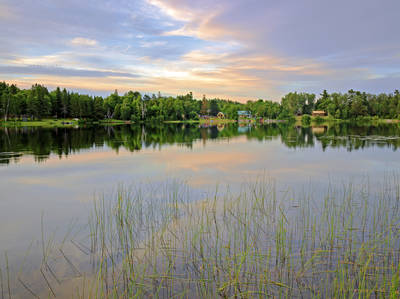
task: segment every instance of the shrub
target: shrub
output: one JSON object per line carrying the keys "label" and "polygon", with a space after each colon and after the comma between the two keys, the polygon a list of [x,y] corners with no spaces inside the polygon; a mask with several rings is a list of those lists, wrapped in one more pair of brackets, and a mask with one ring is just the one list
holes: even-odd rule
{"label": "shrub", "polygon": [[316,123],[320,123],[324,122],[324,119],[322,117],[318,116],[317,115],[314,119],[314,120]]}
{"label": "shrub", "polygon": [[307,126],[309,126],[311,123],[311,116],[307,114],[303,115],[301,120],[302,124],[302,125]]}

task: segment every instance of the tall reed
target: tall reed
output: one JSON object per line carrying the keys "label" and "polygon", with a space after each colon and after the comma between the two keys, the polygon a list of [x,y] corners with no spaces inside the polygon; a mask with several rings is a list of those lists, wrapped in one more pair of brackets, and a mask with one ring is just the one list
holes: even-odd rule
{"label": "tall reed", "polygon": [[176,182],[171,185],[150,190],[120,188],[114,200],[99,199],[95,202],[90,220],[90,250],[96,276],[87,291],[93,297],[107,297],[138,298],[146,297],[167,298],[216,298],[292,297],[317,298],[397,298],[399,294],[399,240],[399,218],[400,182],[398,176],[385,176],[382,184],[373,184],[368,180],[358,184],[351,183],[329,187],[324,194],[311,192],[297,193],[294,197],[278,194],[274,179],[263,178],[243,186],[241,192],[235,193],[228,188],[225,192],[218,191],[201,201],[192,201],[185,184]]}

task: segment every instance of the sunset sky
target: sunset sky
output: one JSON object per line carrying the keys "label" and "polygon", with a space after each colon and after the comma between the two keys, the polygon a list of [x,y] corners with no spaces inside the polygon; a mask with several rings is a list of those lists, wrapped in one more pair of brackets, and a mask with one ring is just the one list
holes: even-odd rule
{"label": "sunset sky", "polygon": [[115,89],[122,93],[128,90],[137,90],[144,93],[161,93],[165,95],[185,94],[191,90],[198,99],[205,93],[208,97],[218,97],[235,100],[262,99],[278,100],[288,91],[305,91],[320,94],[322,90],[346,92],[350,88],[374,93],[391,92],[400,88],[400,0],[394,0],[306,0],[302,1],[236,0],[112,0],[62,0],[0,0],[0,81],[15,83],[23,89],[35,83],[44,84],[51,89],[57,86],[92,94],[107,95]]}

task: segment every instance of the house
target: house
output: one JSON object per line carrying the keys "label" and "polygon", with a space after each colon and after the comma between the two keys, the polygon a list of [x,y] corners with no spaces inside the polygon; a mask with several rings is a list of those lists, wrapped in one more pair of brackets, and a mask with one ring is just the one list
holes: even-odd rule
{"label": "house", "polygon": [[226,118],[225,117],[225,115],[221,112],[220,111],[217,115],[217,118],[222,119]]}
{"label": "house", "polygon": [[251,112],[247,111],[239,111],[237,112],[239,119],[245,119],[250,118],[252,117]]}
{"label": "house", "polygon": [[312,116],[324,116],[326,115],[325,111],[321,110],[315,110],[312,112]]}

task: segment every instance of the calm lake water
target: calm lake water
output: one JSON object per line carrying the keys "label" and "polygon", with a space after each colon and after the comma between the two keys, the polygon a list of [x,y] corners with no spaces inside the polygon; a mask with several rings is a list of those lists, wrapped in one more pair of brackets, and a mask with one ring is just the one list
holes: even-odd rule
{"label": "calm lake water", "polygon": [[234,190],[243,182],[253,180],[261,175],[275,177],[280,192],[295,192],[312,183],[317,193],[332,182],[346,182],[355,178],[366,177],[371,180],[378,180],[389,173],[397,173],[400,169],[400,127],[396,124],[374,126],[361,126],[339,125],[328,127],[303,128],[285,124],[274,124],[254,127],[237,125],[206,127],[194,125],[171,124],[159,126],[126,126],[54,129],[34,128],[0,129],[0,253],[7,252],[11,267],[17,267],[30,244],[41,243],[41,218],[47,231],[63,235],[72,222],[78,229],[84,226],[95,195],[112,194],[120,184],[128,185],[146,182],[157,185],[169,180],[184,180],[192,190],[195,199],[204,197],[219,185],[228,185]]}

